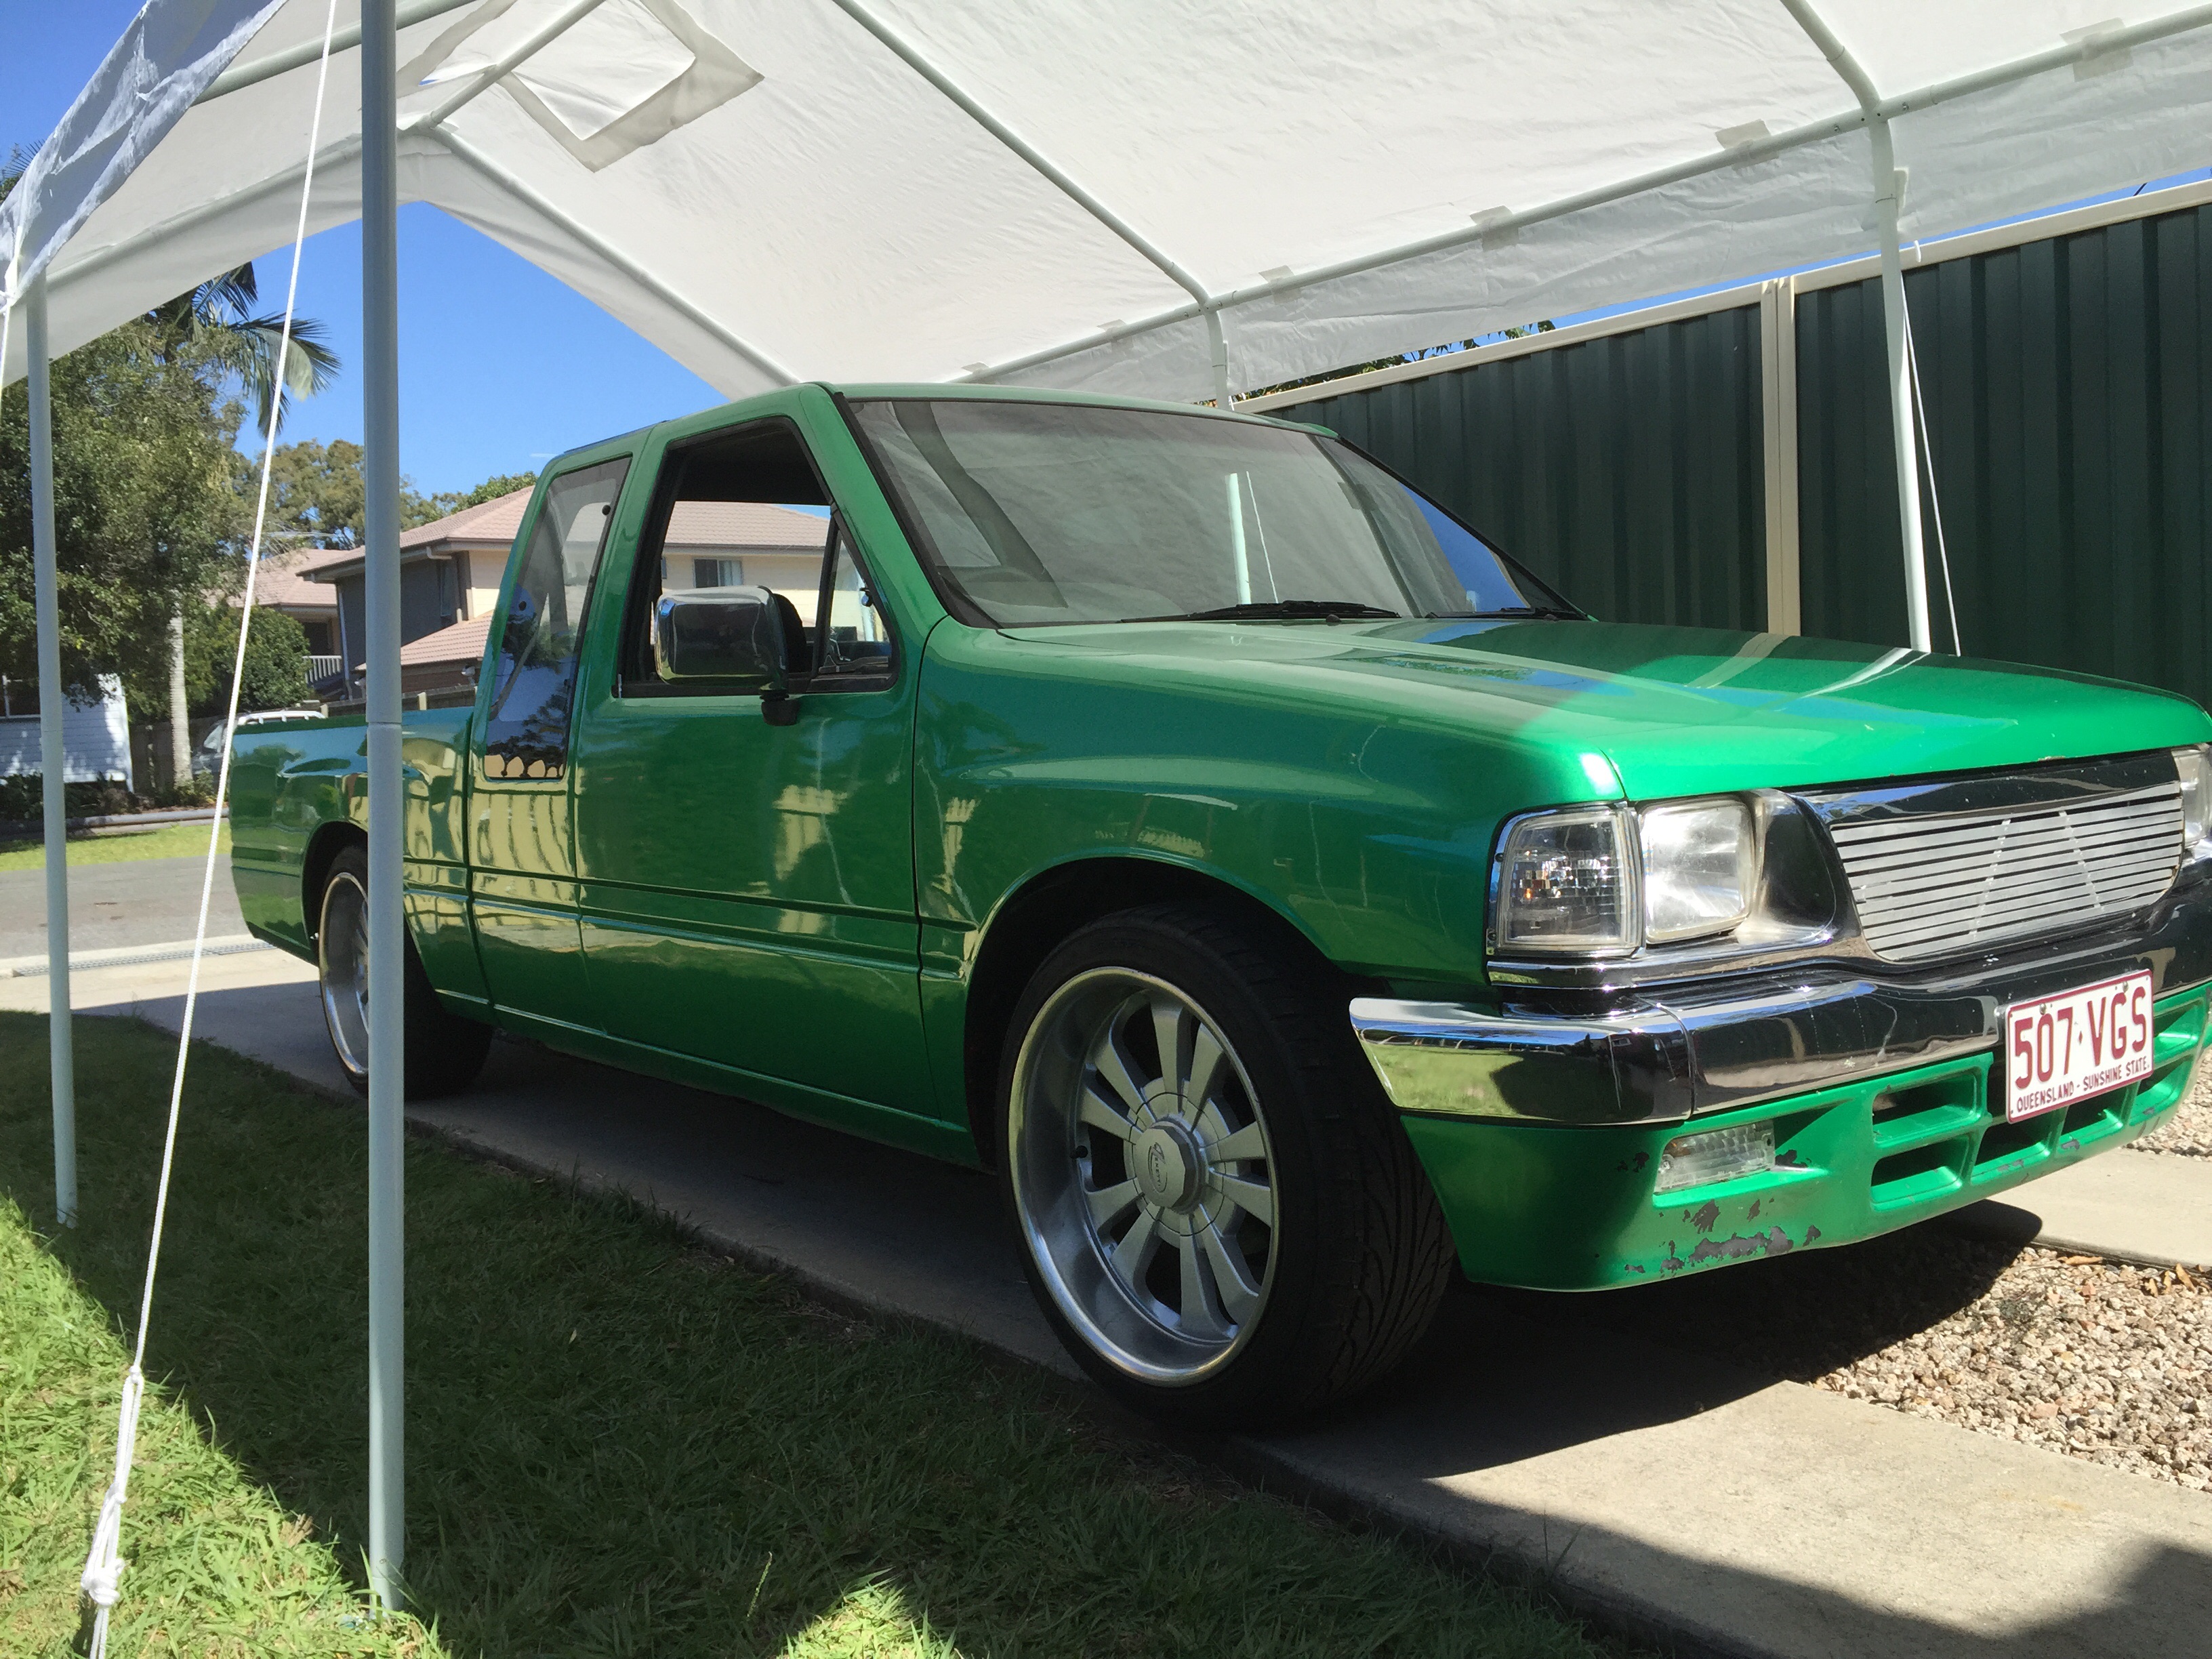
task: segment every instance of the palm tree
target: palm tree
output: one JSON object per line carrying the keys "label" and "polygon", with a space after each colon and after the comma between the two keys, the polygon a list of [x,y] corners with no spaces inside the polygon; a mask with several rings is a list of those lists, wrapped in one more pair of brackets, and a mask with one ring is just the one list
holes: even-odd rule
{"label": "palm tree", "polygon": [[[276,358],[283,331],[282,314],[253,314],[258,298],[254,266],[249,261],[155,307],[147,317],[166,343],[201,349],[219,368],[239,379],[258,405],[257,430],[265,432],[279,377]],[[325,343],[327,331],[319,320],[295,316],[282,370],[282,382],[289,399],[309,396],[327,388],[339,373],[340,361]]]}
{"label": "palm tree", "polygon": [[[340,360],[327,346],[322,323],[295,315],[287,343],[281,314],[254,314],[258,298],[255,270],[249,261],[158,306],[146,315],[167,351],[194,349],[242,384],[257,405],[257,432],[267,433],[280,380],[288,400],[321,392],[336,379]],[[183,599],[180,594],[169,626],[171,781],[179,789],[190,786],[192,777],[185,677]],[[278,404],[276,415],[280,430],[284,410]]]}

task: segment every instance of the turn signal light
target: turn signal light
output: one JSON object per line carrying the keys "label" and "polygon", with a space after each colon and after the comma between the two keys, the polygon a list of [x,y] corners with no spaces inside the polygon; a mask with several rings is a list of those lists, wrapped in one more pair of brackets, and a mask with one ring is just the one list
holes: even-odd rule
{"label": "turn signal light", "polygon": [[1662,1193],[1729,1181],[1771,1170],[1775,1158],[1771,1123],[1764,1121],[1678,1136],[1668,1142],[1661,1155],[1655,1190]]}

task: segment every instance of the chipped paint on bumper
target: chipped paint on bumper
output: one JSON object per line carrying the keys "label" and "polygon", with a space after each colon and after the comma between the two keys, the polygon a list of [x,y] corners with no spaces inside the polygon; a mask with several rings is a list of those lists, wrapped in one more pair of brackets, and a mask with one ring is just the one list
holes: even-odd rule
{"label": "chipped paint on bumper", "polygon": [[1656,1280],[1717,1266],[1862,1240],[1955,1209],[2137,1139],[2162,1122],[2185,1096],[2203,1040],[2212,988],[2201,985],[2157,1002],[2155,1069],[2148,1079],[2018,1124],[2007,1123],[1987,1053],[1697,1118],[1696,1131],[1765,1120],[1773,1125],[1777,1165],[1755,1176],[1666,1194],[1655,1191],[1661,1151],[1685,1124],[1565,1126],[1411,1114],[1401,1119],[1448,1216],[1464,1270],[1479,1281],[1557,1290],[1595,1290]]}

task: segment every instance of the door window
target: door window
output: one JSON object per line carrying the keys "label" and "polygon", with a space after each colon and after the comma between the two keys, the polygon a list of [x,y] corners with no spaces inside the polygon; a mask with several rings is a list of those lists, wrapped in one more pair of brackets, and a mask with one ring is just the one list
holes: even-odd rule
{"label": "door window", "polygon": [[651,634],[655,605],[664,590],[750,586],[768,591],[783,617],[792,690],[870,689],[885,684],[892,670],[893,639],[857,549],[845,530],[794,427],[782,420],[756,422],[671,449],[663,466],[627,612],[621,691],[625,696],[724,695],[713,686],[664,684],[652,669]]}
{"label": "door window", "polygon": [[501,633],[485,739],[485,772],[490,777],[559,778],[566,770],[580,631],[588,592],[629,460],[620,458],[567,473],[548,487],[513,588]]}

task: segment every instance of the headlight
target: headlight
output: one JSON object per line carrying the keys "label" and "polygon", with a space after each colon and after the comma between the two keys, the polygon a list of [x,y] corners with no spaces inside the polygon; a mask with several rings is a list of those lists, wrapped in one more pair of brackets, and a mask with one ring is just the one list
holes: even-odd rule
{"label": "headlight", "polygon": [[2179,782],[2184,822],[2184,841],[2187,856],[2197,857],[2212,827],[2208,824],[2208,814],[2212,814],[2212,759],[2209,759],[2205,745],[2197,745],[2172,751]]}
{"label": "headlight", "polygon": [[1514,823],[1502,850],[1498,876],[1497,943],[1500,948],[1557,951],[1597,952],[1632,951],[1639,939],[1633,865],[1627,856],[1625,811],[1602,807],[1534,814]]}
{"label": "headlight", "polygon": [[1750,914],[1755,883],[1755,832],[1751,811],[1741,799],[1723,799],[1647,807],[1641,813],[1644,938],[1650,944],[1668,943],[1728,931],[1742,924]]}

